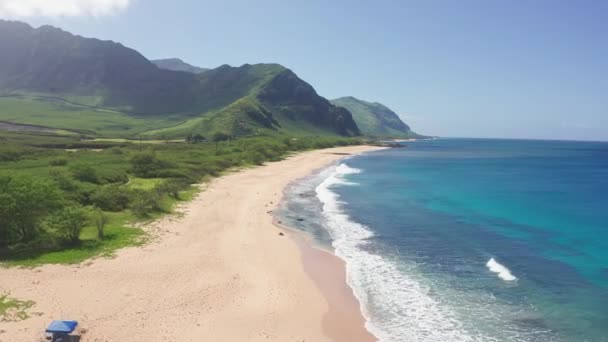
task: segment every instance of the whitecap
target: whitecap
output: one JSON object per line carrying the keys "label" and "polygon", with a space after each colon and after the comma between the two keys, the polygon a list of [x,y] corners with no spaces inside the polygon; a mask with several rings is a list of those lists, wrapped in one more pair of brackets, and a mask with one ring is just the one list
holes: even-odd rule
{"label": "whitecap", "polygon": [[491,258],[486,264],[487,268],[492,272],[497,274],[499,278],[503,279],[505,281],[514,281],[518,278],[514,276],[508,268],[499,263],[493,258]]}

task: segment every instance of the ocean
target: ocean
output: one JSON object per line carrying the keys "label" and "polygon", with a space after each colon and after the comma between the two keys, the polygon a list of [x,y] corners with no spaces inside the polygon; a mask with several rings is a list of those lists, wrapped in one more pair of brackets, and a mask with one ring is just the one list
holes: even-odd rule
{"label": "ocean", "polygon": [[383,150],[350,157],[293,184],[288,188],[278,213],[284,223],[311,234],[319,247],[329,249],[346,262],[348,281],[362,305],[368,329],[382,341],[443,342],[476,341],[518,341],[595,342],[608,341],[608,143],[590,142],[473,139],[438,139],[405,143],[408,147]]}

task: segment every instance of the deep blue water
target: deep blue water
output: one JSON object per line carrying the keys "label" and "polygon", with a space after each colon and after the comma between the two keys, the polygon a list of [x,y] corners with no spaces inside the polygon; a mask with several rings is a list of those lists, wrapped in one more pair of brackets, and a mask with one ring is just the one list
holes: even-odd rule
{"label": "deep blue water", "polygon": [[[384,150],[347,159],[340,164],[293,185],[290,189],[281,214],[288,223],[313,233],[321,244],[331,248],[347,262],[349,282],[362,303],[369,329],[383,341],[599,341],[608,341],[608,143],[472,139],[440,139],[407,143],[408,148]],[[488,265],[491,259],[493,264],[494,273]]]}

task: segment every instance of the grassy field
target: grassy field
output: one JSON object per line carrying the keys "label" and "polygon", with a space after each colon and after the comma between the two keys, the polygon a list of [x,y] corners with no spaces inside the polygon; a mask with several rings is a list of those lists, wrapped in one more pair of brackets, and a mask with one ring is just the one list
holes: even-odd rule
{"label": "grassy field", "polygon": [[[174,206],[193,197],[199,187],[193,185],[220,175],[227,170],[258,165],[268,161],[278,160],[295,151],[361,143],[355,139],[320,137],[262,136],[210,143],[186,143],[156,141],[150,144],[136,143],[124,139],[82,140],[77,136],[44,134],[0,132],[0,262],[7,266],[21,266],[32,267],[49,263],[78,263],[95,256],[112,256],[116,250],[128,246],[135,246],[146,242],[148,237],[144,231],[136,227],[136,223],[152,220],[173,211]],[[98,224],[103,221],[103,235],[99,233]]]}
{"label": "grassy field", "polygon": [[183,142],[183,138],[195,132],[210,138],[214,132],[228,132],[240,135],[279,135],[278,127],[283,135],[301,136],[328,135],[328,131],[315,126],[305,120],[296,121],[278,117],[283,124],[279,127],[269,122],[258,122],[247,114],[261,111],[259,103],[250,97],[246,97],[222,109],[191,117],[176,115],[138,117],[116,111],[78,105],[62,100],[44,97],[29,96],[5,97],[0,96],[0,130],[8,130],[44,134],[86,136],[98,142],[109,142],[158,144]]}
{"label": "grassy field", "polygon": [[184,122],[183,117],[173,116],[155,116],[138,117],[111,110],[99,109],[71,104],[60,100],[38,97],[0,97],[0,122],[4,122],[29,125],[36,125],[61,130],[66,134],[80,134],[121,138],[135,137],[139,134],[154,129],[178,125]]}

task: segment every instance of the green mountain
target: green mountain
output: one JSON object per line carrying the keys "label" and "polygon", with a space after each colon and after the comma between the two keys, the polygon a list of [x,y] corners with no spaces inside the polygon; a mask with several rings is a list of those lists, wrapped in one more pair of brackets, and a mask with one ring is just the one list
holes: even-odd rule
{"label": "green mountain", "polygon": [[189,64],[185,62],[178,58],[171,58],[167,59],[163,59],[151,60],[156,66],[162,69],[176,71],[180,71],[197,74],[202,73],[209,70],[208,68],[202,68],[195,66]]}
{"label": "green mountain", "polygon": [[36,125],[59,129],[124,137],[139,134],[168,137],[181,137],[194,133],[209,134],[219,131],[232,135],[264,134],[274,132],[305,135],[329,134],[349,136],[361,134],[349,111],[335,106],[317,94],[314,88],[296,76],[291,70],[276,64],[244,65],[240,67],[223,66],[198,74],[161,69],[136,51],[114,42],[80,37],[50,26],[45,26],[35,29],[24,23],[0,20],[0,104],[0,121]]}
{"label": "green mountain", "polygon": [[346,109],[351,112],[356,123],[364,135],[383,138],[417,138],[424,137],[413,132],[410,127],[401,120],[397,114],[387,107],[377,102],[373,103],[365,101],[352,97],[344,97],[330,101],[335,105]]}
{"label": "green mountain", "polygon": [[161,70],[136,51],[114,42],[83,38],[50,26],[45,26],[35,29],[26,24],[18,22],[0,21],[0,44],[3,52],[0,56],[0,89],[4,93],[15,93],[46,94],[66,99],[77,103],[99,107],[106,107],[134,113],[165,113],[175,111],[186,111],[194,105],[194,96],[185,90],[195,86],[196,80],[194,75]]}

